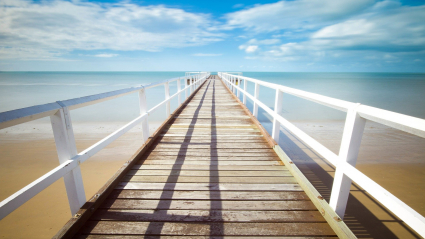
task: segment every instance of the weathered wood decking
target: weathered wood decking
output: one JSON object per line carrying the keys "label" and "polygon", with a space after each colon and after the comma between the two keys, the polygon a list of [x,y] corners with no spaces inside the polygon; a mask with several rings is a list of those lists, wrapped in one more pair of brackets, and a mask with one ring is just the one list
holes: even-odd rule
{"label": "weathered wood decking", "polygon": [[[112,189],[107,192],[99,205],[90,208],[94,199],[88,202],[83,209],[89,212],[84,220],[75,219],[69,226],[57,235],[74,235],[79,238],[118,237],[138,237],[143,235],[148,238],[157,238],[162,235],[168,238],[212,238],[261,236],[276,237],[336,237],[335,233],[283,163],[267,141],[268,136],[258,125],[225,87],[221,81],[213,77],[207,80],[192,99],[179,111],[173,117],[154,140],[136,157],[137,162],[121,176]],[[70,233],[70,228],[76,231]]]}

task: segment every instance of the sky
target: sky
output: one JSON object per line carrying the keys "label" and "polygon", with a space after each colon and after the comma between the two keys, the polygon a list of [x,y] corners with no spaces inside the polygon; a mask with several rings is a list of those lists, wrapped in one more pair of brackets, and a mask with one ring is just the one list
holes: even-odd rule
{"label": "sky", "polygon": [[190,0],[118,1],[48,0],[42,1],[0,0],[0,71],[256,71],[289,72],[425,72],[425,1],[415,1],[333,0],[255,1],[251,0],[201,1]]}

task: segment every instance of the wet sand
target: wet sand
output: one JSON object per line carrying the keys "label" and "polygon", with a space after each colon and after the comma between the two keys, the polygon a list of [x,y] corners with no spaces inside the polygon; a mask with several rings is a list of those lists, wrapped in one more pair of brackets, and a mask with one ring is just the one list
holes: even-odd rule
{"label": "wet sand", "polygon": [[[367,123],[357,168],[421,214],[425,215],[424,193],[425,189],[425,140],[408,134],[375,124]],[[58,163],[54,141],[49,124],[40,123],[0,130],[0,200],[4,199],[55,167]],[[62,179],[53,184],[0,222],[0,238],[50,238],[67,222],[71,216]],[[401,222],[358,187],[353,185],[345,220],[358,237],[369,238],[419,238]],[[136,127],[90,159],[81,165],[87,199],[91,197],[142,144],[140,127]],[[334,168],[301,142],[297,141],[290,133],[283,131],[280,142],[284,149],[321,193],[328,202],[329,200]],[[343,122],[296,122],[295,124],[334,152],[338,153],[343,127]],[[83,150],[123,125],[119,123],[75,123],[74,128],[78,151]],[[150,126],[158,127],[158,124]]]}

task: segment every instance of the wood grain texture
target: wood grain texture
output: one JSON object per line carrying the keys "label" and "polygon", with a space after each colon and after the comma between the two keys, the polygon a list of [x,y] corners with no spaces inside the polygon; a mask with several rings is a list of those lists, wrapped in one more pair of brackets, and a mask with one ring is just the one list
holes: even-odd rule
{"label": "wood grain texture", "polygon": [[138,160],[119,181],[75,236],[77,238],[163,238],[260,238],[335,238],[336,234],[332,229],[273,149],[274,144],[268,134],[236,99],[216,76],[212,76],[193,97],[182,105],[178,113],[173,115],[171,120],[159,130],[149,148],[137,156]]}
{"label": "wood grain texture", "polygon": [[199,235],[204,236],[219,236],[223,235],[246,236],[314,236],[318,235],[325,236],[333,236],[335,234],[326,223],[224,223],[206,222],[201,224],[197,223],[176,223],[168,222],[164,223],[156,222],[139,222],[129,221],[125,222],[115,221],[89,221],[82,230],[82,233],[86,234],[90,233],[104,235],[113,234],[126,235],[124,234],[137,235],[168,235],[195,236]]}
{"label": "wood grain texture", "polygon": [[164,199],[169,200],[173,199],[194,200],[211,200],[211,198],[218,200],[235,200],[239,201],[243,200],[258,201],[270,201],[301,200],[305,200],[309,201],[309,199],[305,192],[300,191],[296,192],[280,191],[269,192],[261,191],[170,191],[162,192],[164,191],[144,190],[114,190],[109,196],[109,198],[132,199]]}

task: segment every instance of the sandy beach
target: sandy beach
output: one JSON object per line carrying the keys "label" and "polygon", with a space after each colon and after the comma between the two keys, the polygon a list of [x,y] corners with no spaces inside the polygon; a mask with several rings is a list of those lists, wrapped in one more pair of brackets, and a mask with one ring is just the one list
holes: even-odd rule
{"label": "sandy beach", "polygon": [[[59,164],[50,124],[41,122],[32,124],[28,123],[0,130],[0,174],[0,200],[3,200],[55,167]],[[2,220],[0,222],[0,238],[50,238],[69,220],[71,216],[63,180],[58,180],[46,189]],[[134,153],[142,144],[141,126],[139,125],[134,128],[81,165],[85,191],[87,199],[93,196],[97,191]],[[73,124],[78,151],[82,151],[125,124],[119,122],[115,123],[91,123],[77,123]],[[161,123],[155,122],[150,122],[150,132],[154,133]]]}
{"label": "sandy beach", "polygon": [[[420,193],[425,190],[425,140],[384,126],[368,122],[362,142],[357,168],[421,214],[425,216],[425,204]],[[1,185],[0,200],[4,199],[58,165],[57,156],[50,124],[42,122],[11,127],[0,131],[0,181]],[[53,236],[66,222],[71,217],[63,181],[59,180],[0,222],[1,238],[47,238]],[[412,231],[358,187],[353,186],[345,219],[350,228],[357,234],[369,238],[417,238]],[[93,157],[81,165],[87,199],[91,197],[141,145],[141,128],[138,126],[133,129]],[[324,197],[329,202],[334,168],[286,131],[282,131],[280,143],[287,154],[291,157]],[[344,122],[336,121],[312,122],[300,121],[295,124],[334,152],[338,153]],[[83,150],[126,123],[73,123],[78,151]],[[160,123],[150,123],[152,134]]]}

